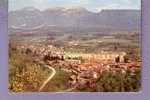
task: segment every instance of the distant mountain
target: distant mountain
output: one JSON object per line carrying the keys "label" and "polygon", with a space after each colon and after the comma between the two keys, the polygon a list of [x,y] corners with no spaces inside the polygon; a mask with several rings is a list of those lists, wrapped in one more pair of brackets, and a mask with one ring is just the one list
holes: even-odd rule
{"label": "distant mountain", "polygon": [[104,29],[117,29],[134,30],[139,28],[140,26],[140,19],[141,17],[140,10],[102,10],[101,12],[97,13],[91,12],[86,9],[81,7],[67,8],[60,7],[45,9],[47,10],[41,11],[40,10],[30,7],[28,8],[24,8],[20,10],[9,12],[9,28],[16,29],[35,29],[48,27],[50,28],[55,27],[55,28],[59,27],[64,28],[62,27],[68,28],[72,28],[75,30],[79,29],[80,30],[89,29],[94,30],[106,28]]}
{"label": "distant mountain", "polygon": [[103,10],[98,14],[102,17],[100,17],[101,24],[105,26],[106,27],[122,28],[129,29],[138,29],[140,26],[141,18],[141,14],[139,10]]}

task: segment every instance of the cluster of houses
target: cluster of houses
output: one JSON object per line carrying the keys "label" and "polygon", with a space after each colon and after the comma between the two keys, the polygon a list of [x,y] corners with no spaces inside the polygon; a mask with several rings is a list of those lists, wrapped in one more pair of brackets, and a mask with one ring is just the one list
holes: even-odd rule
{"label": "cluster of houses", "polygon": [[111,72],[115,74],[122,72],[120,73],[126,73],[128,69],[134,73],[135,70],[140,68],[141,64],[140,62],[132,62],[130,63],[88,63],[74,64],[63,67],[63,71],[64,70],[68,72],[72,73],[69,80],[69,83],[71,87],[82,88],[84,88],[86,86],[90,87],[94,86],[95,83],[98,78],[100,78],[103,72]]}
{"label": "cluster of houses", "polygon": [[35,43],[31,44],[26,44],[28,43],[24,44],[18,44],[16,47],[17,51],[18,51],[23,54],[32,55],[34,57],[38,57],[38,59],[45,59],[49,60],[58,59],[63,59],[63,52],[61,51],[62,50],[55,47],[52,45],[44,44],[46,45],[40,44],[35,44],[37,43],[33,44]]}
{"label": "cluster of houses", "polygon": [[[68,82],[71,88],[72,87],[76,87],[78,88],[83,87],[87,85],[91,87],[93,87],[95,82],[93,81],[96,81],[104,71],[110,71],[114,73],[120,72],[125,73],[128,68],[129,68],[134,71],[134,69],[139,68],[140,68],[140,62],[133,62],[127,63],[126,58],[125,58],[127,54],[124,52],[102,52],[98,54],[93,54],[75,53],[67,53],[63,52],[63,50],[57,48],[51,45],[35,44],[26,44],[20,45],[22,44],[18,45],[17,44],[17,48],[21,53],[26,54],[32,55],[39,58],[39,59],[42,58],[43,60],[47,60],[51,62],[56,60],[60,60],[62,62],[56,62],[60,64],[61,64],[61,70],[71,73],[71,75]],[[82,61],[83,60],[85,61]]]}
{"label": "cluster of houses", "polygon": [[64,52],[63,49],[54,47],[53,45],[48,44],[42,45],[44,44],[38,44],[34,43],[36,44],[31,43],[33,44],[29,44],[25,43],[27,44],[21,44],[17,45],[17,50],[24,54],[28,54],[33,56],[37,56],[38,58],[42,58],[46,60],[53,60],[58,59],[59,61],[59,59],[68,61],[68,63],[81,63],[81,61],[82,59],[89,62],[97,61],[98,62],[127,62],[128,58],[127,60],[127,54],[124,52],[101,52],[97,54],[85,53],[72,53]]}
{"label": "cluster of houses", "polygon": [[90,62],[90,61],[94,62],[92,61],[108,62],[127,62],[127,56],[126,52],[101,52],[97,54],[93,54],[89,53],[90,54],[86,53],[65,53],[66,59],[67,57],[72,58],[81,58],[86,60]]}
{"label": "cluster of houses", "polygon": [[60,61],[58,65],[62,67],[60,69],[65,71],[69,73],[71,73],[71,75],[69,79],[68,83],[70,87],[81,88],[83,88],[87,86],[92,88],[94,85],[95,87],[96,81],[99,77],[100,78],[104,71],[105,72],[113,72],[111,73],[116,74],[121,72],[122,73],[126,73],[128,69],[134,73],[135,70],[140,68],[141,64],[141,62],[131,62],[127,63],[121,62],[120,63],[112,62],[82,62],[79,60],[72,60],[68,59],[68,60],[65,59],[64,61]]}

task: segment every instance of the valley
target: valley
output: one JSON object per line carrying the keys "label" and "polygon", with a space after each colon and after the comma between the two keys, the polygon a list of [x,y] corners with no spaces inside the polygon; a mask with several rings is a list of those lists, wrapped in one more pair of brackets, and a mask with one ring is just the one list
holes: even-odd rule
{"label": "valley", "polygon": [[34,8],[25,8],[18,10],[9,12],[9,22],[8,26],[9,44],[9,91],[12,92],[80,92],[136,92],[140,91],[141,87],[141,66],[142,62],[141,55],[141,33],[140,10],[126,9],[119,10],[111,9],[109,10],[105,9],[98,12],[92,12],[84,8],[80,7],[74,8],[70,8],[54,7],[42,11],[38,9]]}

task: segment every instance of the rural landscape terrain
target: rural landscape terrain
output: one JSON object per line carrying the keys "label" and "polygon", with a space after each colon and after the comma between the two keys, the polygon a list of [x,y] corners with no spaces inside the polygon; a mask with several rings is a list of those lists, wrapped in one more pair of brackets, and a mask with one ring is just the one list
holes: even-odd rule
{"label": "rural landscape terrain", "polygon": [[9,12],[9,26],[8,24],[9,32],[9,91],[12,92],[135,92],[140,91],[141,87],[141,32],[140,28],[141,10],[134,10],[130,9],[126,10],[122,9],[123,10],[112,9],[109,10],[105,9],[99,12],[92,12],[82,7],[68,8],[56,7],[47,9],[42,11],[33,7],[29,7],[18,10]]}

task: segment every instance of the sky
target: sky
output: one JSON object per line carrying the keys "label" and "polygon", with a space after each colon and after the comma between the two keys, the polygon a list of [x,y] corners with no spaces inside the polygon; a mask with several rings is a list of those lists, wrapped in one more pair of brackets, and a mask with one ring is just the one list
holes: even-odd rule
{"label": "sky", "polygon": [[89,10],[90,11],[97,12],[103,9],[140,9],[141,7],[141,0],[9,0],[9,11],[14,10],[21,9],[27,7],[34,7],[39,9],[42,10],[53,7],[77,7],[75,6],[83,7]]}

